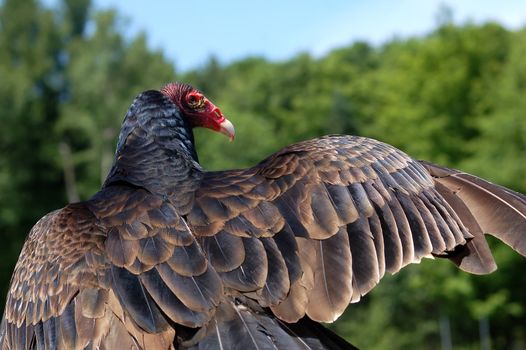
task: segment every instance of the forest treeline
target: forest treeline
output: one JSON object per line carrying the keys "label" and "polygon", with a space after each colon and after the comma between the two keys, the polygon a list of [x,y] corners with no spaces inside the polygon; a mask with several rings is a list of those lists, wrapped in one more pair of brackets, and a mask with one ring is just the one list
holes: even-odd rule
{"label": "forest treeline", "polygon": [[[134,96],[145,89],[157,89],[167,82],[178,80],[189,82],[206,93],[236,126],[236,140],[232,143],[206,130],[197,130],[196,135],[201,162],[207,170],[253,165],[281,147],[300,140],[335,133],[363,135],[391,143],[415,157],[468,171],[524,193],[526,189],[526,29],[510,31],[498,23],[454,23],[446,17],[426,36],[390,40],[379,46],[357,41],[316,58],[304,53],[277,63],[260,57],[250,57],[224,65],[212,56],[205,65],[189,72],[179,72],[163,52],[150,49],[145,33],[131,38],[124,36],[126,22],[113,10],[93,10],[90,0],[62,0],[53,9],[33,0],[5,0],[0,3],[0,240],[0,290],[3,301],[11,273],[26,235],[34,223],[47,212],[63,206],[69,201],[85,200],[98,189],[110,166],[121,121]],[[455,349],[476,349],[489,342],[496,349],[526,349],[526,260],[492,241],[500,270],[489,276],[470,276],[459,271],[447,261],[424,262],[386,279],[358,304],[352,306],[332,328],[364,349],[439,349],[451,341]]]}

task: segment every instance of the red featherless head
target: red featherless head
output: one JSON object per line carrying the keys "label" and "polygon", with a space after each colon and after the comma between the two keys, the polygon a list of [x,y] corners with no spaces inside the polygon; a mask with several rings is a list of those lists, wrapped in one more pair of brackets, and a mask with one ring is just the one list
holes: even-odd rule
{"label": "red featherless head", "polygon": [[224,134],[232,141],[235,135],[234,125],[225,118],[220,109],[216,106],[200,91],[187,84],[176,82],[165,85],[160,91],[179,107],[180,110],[192,127],[203,127],[211,129]]}

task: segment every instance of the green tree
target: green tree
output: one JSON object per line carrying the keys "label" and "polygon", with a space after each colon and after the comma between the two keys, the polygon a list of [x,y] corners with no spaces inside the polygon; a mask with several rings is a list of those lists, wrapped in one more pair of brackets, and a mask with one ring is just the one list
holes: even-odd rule
{"label": "green tree", "polygon": [[475,122],[476,126],[481,136],[471,142],[469,149],[472,156],[463,163],[464,167],[496,182],[526,193],[526,178],[525,174],[526,152],[526,71],[526,30],[522,30],[512,34],[512,44],[501,74],[489,83],[489,91],[484,108]]}
{"label": "green tree", "polygon": [[60,106],[61,116],[55,128],[61,138],[62,144],[71,149],[72,164],[77,169],[75,183],[81,198],[86,198],[97,190],[104,180],[112,162],[116,138],[125,112],[134,96],[146,89],[159,89],[164,82],[174,80],[175,74],[173,67],[160,52],[151,52],[147,47],[144,33],[129,41],[122,37],[120,20],[113,11],[95,13],[94,20],[95,30],[92,35],[73,39],[66,48],[68,60],[64,73],[68,83],[67,99]]}
{"label": "green tree", "polygon": [[0,251],[0,293],[4,295],[15,262],[25,235],[37,217],[64,202],[60,168],[56,166],[56,152],[58,140],[49,130],[49,126],[54,124],[58,117],[58,108],[60,76],[60,32],[55,24],[53,13],[41,7],[37,2],[28,0],[23,1],[7,0],[2,3],[0,10],[0,75],[2,79],[0,86],[0,184],[0,231],[3,237]]}
{"label": "green tree", "polygon": [[491,86],[502,70],[509,48],[509,33],[499,25],[489,24],[478,26],[469,24],[463,27],[447,24],[436,30],[424,39],[410,39],[406,41],[394,41],[384,46],[381,53],[381,65],[373,78],[376,86],[372,91],[377,107],[364,124],[364,130],[368,135],[382,137],[387,141],[401,147],[415,156],[451,165],[456,165],[470,154],[465,146],[466,142],[479,136],[474,120],[482,113],[487,113],[485,105]]}

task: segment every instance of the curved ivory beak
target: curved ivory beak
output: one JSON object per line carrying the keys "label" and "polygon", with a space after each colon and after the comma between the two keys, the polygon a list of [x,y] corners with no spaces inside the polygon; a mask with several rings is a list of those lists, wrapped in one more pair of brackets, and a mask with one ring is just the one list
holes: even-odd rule
{"label": "curved ivory beak", "polygon": [[229,137],[230,141],[233,141],[235,137],[235,130],[233,125],[229,120],[225,119],[224,120],[224,121],[220,123],[220,127],[219,132]]}

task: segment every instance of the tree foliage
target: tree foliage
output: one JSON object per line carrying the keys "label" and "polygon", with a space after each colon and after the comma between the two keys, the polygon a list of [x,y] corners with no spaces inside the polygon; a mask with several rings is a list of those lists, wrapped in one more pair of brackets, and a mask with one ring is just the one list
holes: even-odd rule
{"label": "tree foliage", "polygon": [[[98,189],[108,170],[121,120],[133,97],[138,93],[176,79],[187,81],[202,89],[236,125],[236,142],[229,144],[222,136],[198,129],[196,136],[201,161],[205,168],[215,169],[250,166],[286,144],[328,133],[360,134],[392,143],[414,156],[469,171],[526,193],[526,29],[511,32],[497,23],[475,24],[456,24],[444,15],[437,28],[426,36],[392,40],[376,47],[362,41],[337,49],[318,59],[303,53],[283,62],[271,62],[258,57],[250,57],[224,66],[213,56],[203,67],[177,75],[172,63],[159,51],[150,50],[145,33],[128,39],[123,34],[126,23],[115,11],[94,11],[89,0],[63,0],[54,8],[48,8],[33,0],[4,0],[0,5],[0,233],[3,243],[0,249],[0,290],[3,296],[26,233],[39,217],[69,201],[87,198]],[[479,322],[489,320],[491,341],[495,348],[526,348],[526,274],[526,262],[507,248],[493,243],[500,270],[493,275],[481,277],[464,274],[446,261],[427,261],[384,279],[379,287],[348,311],[333,327],[360,347],[378,349],[425,348],[441,348],[441,325],[449,323],[455,348],[479,348]]]}

